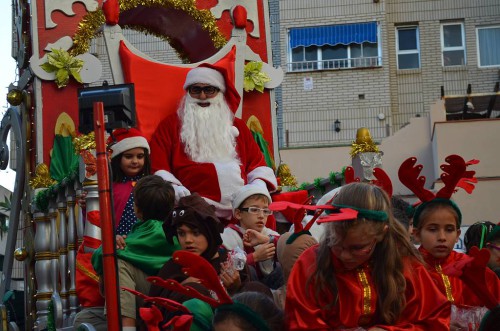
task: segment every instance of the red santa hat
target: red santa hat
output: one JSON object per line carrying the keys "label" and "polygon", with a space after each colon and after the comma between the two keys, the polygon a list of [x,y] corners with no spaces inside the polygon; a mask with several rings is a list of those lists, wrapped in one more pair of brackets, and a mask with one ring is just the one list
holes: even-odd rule
{"label": "red santa hat", "polygon": [[183,87],[185,91],[190,86],[197,83],[207,84],[218,88],[223,93],[229,107],[233,112],[233,113],[237,111],[241,98],[236,89],[234,83],[234,73],[231,67],[223,63],[214,64],[202,63],[199,67],[191,69],[188,73]]}
{"label": "red santa hat", "polygon": [[148,143],[146,139],[138,129],[132,128],[127,129],[123,128],[118,129],[114,130],[108,139],[107,142],[108,149],[110,149],[112,158],[128,150],[136,148],[145,148],[150,153],[150,148]]}

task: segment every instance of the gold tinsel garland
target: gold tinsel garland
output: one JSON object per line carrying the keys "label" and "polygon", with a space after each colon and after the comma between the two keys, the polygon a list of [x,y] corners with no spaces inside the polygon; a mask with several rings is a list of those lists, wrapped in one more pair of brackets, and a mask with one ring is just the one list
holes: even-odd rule
{"label": "gold tinsel garland", "polygon": [[296,177],[292,175],[290,170],[287,164],[280,164],[277,171],[277,175],[280,179],[282,187],[283,186],[287,186],[295,188],[297,187],[297,182]]}
{"label": "gold tinsel garland", "polygon": [[[201,23],[204,30],[208,31],[215,47],[220,49],[228,42],[217,28],[215,18],[209,10],[198,10],[195,5],[195,0],[119,0],[120,13],[134,8],[138,6],[153,7],[172,8],[181,10],[185,12],[195,20]],[[91,39],[95,37],[100,26],[105,23],[105,18],[101,8],[95,11],[87,13],[81,21],[73,38],[73,46],[69,53],[73,56],[85,53],[89,50]],[[177,52],[180,58],[187,63],[187,58],[183,51],[177,47],[179,45],[172,45],[171,41],[169,37],[141,26],[123,26],[146,34],[150,34],[168,42]]]}
{"label": "gold tinsel garland", "polygon": [[89,134],[85,135],[84,134],[77,136],[73,139],[73,143],[75,150],[75,154],[80,154],[81,151],[86,150],[91,150],[96,148],[95,136],[94,132],[90,132]]}
{"label": "gold tinsel garland", "polygon": [[35,176],[30,179],[29,181],[29,185],[30,185],[32,189],[43,188],[44,188],[48,187],[57,183],[58,182],[54,180],[50,177],[49,168],[46,164],[42,163],[41,163],[36,166],[35,171]]}
{"label": "gold tinsel garland", "polygon": [[73,37],[73,45],[69,52],[73,56],[74,56],[86,53],[90,48],[90,42],[97,34],[98,29],[105,23],[105,17],[103,12],[100,8],[95,11],[87,13],[82,19],[79,24],[75,34]]}
{"label": "gold tinsel garland", "polygon": [[358,128],[356,135],[356,140],[352,142],[350,154],[351,158],[353,158],[360,153],[371,152],[379,153],[379,149],[372,140],[371,135],[369,129],[365,127],[360,127],[362,128]]}
{"label": "gold tinsel garland", "polygon": [[360,143],[353,142],[351,148],[350,154],[351,158],[354,158],[357,154],[367,152],[376,152],[376,153],[380,152],[377,145],[375,145],[371,138],[369,140],[364,142]]}

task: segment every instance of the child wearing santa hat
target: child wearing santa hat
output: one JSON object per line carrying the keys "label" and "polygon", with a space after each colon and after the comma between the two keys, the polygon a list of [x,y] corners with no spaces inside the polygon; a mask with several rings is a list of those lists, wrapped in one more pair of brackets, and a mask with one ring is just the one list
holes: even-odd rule
{"label": "child wearing santa hat", "polygon": [[234,217],[238,222],[238,224],[230,224],[224,230],[222,237],[224,247],[229,250],[234,250],[238,247],[247,253],[247,265],[251,267],[256,273],[256,279],[273,289],[280,287],[283,283],[283,280],[281,268],[277,262],[276,251],[276,244],[279,238],[279,234],[265,226],[268,218],[272,213],[268,206],[272,201],[269,192],[265,186],[253,184],[247,184],[239,189],[234,196],[232,203]]}
{"label": "child wearing santa hat", "polygon": [[[134,201],[132,191],[137,181],[141,178],[150,174],[150,167],[149,144],[140,131],[134,128],[120,128],[113,131],[107,141],[107,145],[111,158],[111,167],[113,186],[113,204],[117,238],[117,242],[122,249],[124,245],[124,238],[130,231],[137,220],[133,207]],[[98,248],[101,243],[99,238],[84,236],[83,242],[77,253],[76,287],[79,301],[84,309],[76,316],[75,327],[85,322],[89,322],[95,325],[100,325],[97,330],[105,330],[107,326],[104,314],[104,299],[99,292],[98,277],[90,261],[93,251]],[[87,222],[96,226],[100,226],[99,211],[92,211],[87,216]],[[82,208],[86,208],[85,191],[79,203]]]}
{"label": "child wearing santa hat", "polygon": [[150,174],[150,148],[146,139],[139,130],[132,128],[127,129],[120,128],[113,131],[107,141],[107,145],[111,158],[111,167],[113,182],[113,199],[115,215],[115,221],[117,225],[116,233],[119,235],[125,235],[129,233],[132,227],[137,220],[133,208],[133,201],[132,190],[136,182],[141,178]]}

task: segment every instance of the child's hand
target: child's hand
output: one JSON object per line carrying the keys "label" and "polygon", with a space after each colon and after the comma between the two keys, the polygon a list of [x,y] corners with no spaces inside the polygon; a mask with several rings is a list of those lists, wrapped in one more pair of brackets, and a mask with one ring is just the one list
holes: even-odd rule
{"label": "child's hand", "polygon": [[120,236],[122,235],[116,235],[116,248],[119,249],[124,249],[126,245],[125,240],[127,236],[126,235]]}
{"label": "child's hand", "polygon": [[82,191],[82,192],[77,202],[79,206],[83,209],[87,208],[86,207],[86,197],[88,193],[87,191]]}
{"label": "child's hand", "polygon": [[221,269],[220,278],[224,286],[228,291],[229,292],[233,292],[237,291],[240,287],[241,285],[241,281],[239,272],[233,268],[231,264],[228,262],[224,262],[226,263],[221,263]]}
{"label": "child's hand", "polygon": [[254,260],[255,262],[259,262],[267,260],[273,258],[275,253],[275,248],[274,244],[270,243],[265,243],[267,244],[263,244],[255,249],[255,251],[253,254]]}
{"label": "child's hand", "polygon": [[247,229],[244,235],[243,236],[243,242],[245,246],[250,247],[254,247],[258,245],[265,244],[269,242],[269,238],[268,236],[257,231],[252,229]]}

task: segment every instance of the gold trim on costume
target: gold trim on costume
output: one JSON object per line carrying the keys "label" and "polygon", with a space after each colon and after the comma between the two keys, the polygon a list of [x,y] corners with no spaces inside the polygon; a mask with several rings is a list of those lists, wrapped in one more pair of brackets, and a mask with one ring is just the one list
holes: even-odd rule
{"label": "gold trim on costume", "polygon": [[436,264],[435,268],[441,277],[443,281],[445,289],[447,299],[452,303],[454,303],[454,298],[452,292],[451,284],[449,278],[446,274],[443,273],[442,268],[440,264]]}
{"label": "gold trim on costume", "polygon": [[368,281],[366,274],[364,270],[360,268],[359,270],[358,268],[358,277],[363,287],[363,315],[367,315],[371,314],[371,300],[372,294],[369,282]]}
{"label": "gold trim on costume", "polygon": [[76,264],[76,268],[81,271],[86,275],[93,280],[97,282],[99,282],[99,276],[98,276],[94,273],[88,269],[83,265],[79,262],[77,260]]}

